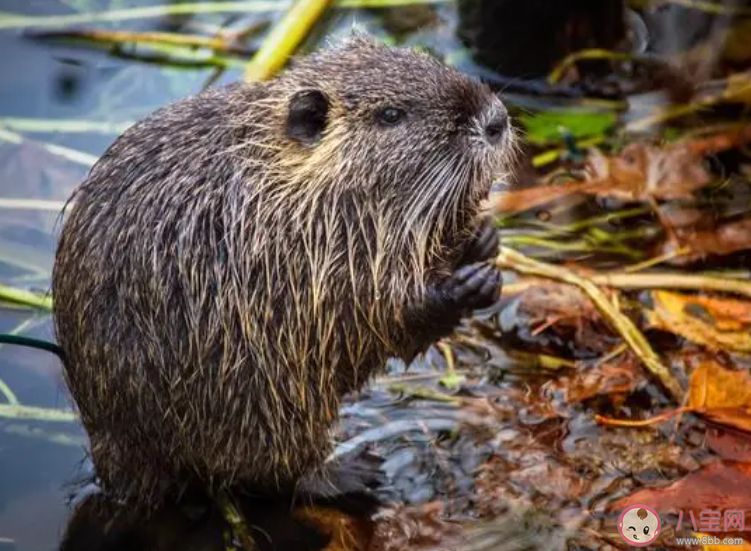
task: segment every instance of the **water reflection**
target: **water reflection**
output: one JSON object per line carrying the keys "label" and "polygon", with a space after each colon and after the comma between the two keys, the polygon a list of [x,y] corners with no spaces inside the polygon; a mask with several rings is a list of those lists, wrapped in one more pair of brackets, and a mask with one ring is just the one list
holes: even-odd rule
{"label": "water reflection", "polygon": [[[84,457],[85,435],[77,424],[66,421],[56,422],[3,418],[0,422],[0,537],[13,540],[18,551],[55,549],[60,530],[67,518],[66,495],[66,482],[73,479],[79,471]],[[57,357],[50,353],[5,344],[0,349],[0,378],[12,391],[6,390],[2,404],[9,401],[8,391],[21,404],[38,408],[69,408],[69,402],[61,377],[61,366]],[[51,324],[48,316],[36,316],[20,311],[0,310],[0,333],[12,332],[45,339],[51,338]]]}

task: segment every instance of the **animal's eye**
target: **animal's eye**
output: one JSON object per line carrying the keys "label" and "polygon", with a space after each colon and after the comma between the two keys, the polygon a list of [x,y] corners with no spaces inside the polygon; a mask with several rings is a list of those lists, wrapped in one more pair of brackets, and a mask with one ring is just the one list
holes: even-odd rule
{"label": "animal's eye", "polygon": [[397,124],[401,122],[404,118],[407,113],[403,110],[398,108],[388,107],[381,110],[377,112],[377,118],[379,122],[383,124],[388,126],[392,126]]}

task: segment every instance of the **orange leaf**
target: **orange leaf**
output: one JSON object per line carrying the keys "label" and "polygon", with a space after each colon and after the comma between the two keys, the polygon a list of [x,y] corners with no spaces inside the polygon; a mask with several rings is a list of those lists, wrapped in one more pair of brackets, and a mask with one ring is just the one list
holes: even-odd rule
{"label": "orange leaf", "polygon": [[373,526],[368,520],[354,517],[333,509],[317,506],[319,507],[303,507],[296,510],[295,515],[298,519],[314,526],[331,538],[329,543],[324,551],[365,551],[369,546],[373,531]]}
{"label": "orange leaf", "polygon": [[751,354],[751,324],[746,322],[751,306],[750,302],[727,299],[708,299],[685,294],[659,290],[652,293],[654,309],[647,312],[648,323],[652,326],[681,336],[691,341],[702,345],[714,351],[725,351],[729,349],[741,353]]}
{"label": "orange leaf", "polygon": [[751,407],[751,375],[744,371],[732,371],[709,359],[699,365],[692,374],[689,387],[688,405],[695,408],[720,409],[747,409]]}
{"label": "orange leaf", "polygon": [[688,406],[695,409],[705,417],[715,422],[737,428],[751,433],[751,375],[744,371],[733,371],[724,367],[711,359],[700,364],[692,374],[689,387]]}

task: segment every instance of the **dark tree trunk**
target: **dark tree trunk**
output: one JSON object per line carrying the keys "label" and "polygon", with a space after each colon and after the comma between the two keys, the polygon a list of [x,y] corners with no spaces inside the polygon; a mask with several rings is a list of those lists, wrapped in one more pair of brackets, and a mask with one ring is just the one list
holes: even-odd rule
{"label": "dark tree trunk", "polygon": [[546,75],[559,61],[572,52],[587,48],[613,49],[623,42],[626,34],[623,0],[460,0],[458,36],[472,51],[477,62],[503,75],[524,78],[532,78]]}

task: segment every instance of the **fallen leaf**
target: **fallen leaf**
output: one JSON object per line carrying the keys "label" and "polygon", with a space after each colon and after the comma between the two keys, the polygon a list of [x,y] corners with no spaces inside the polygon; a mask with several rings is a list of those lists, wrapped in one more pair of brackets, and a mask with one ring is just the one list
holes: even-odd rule
{"label": "fallen leaf", "polygon": [[724,367],[711,359],[703,362],[694,369],[690,381],[688,399],[688,406],[695,408],[704,416],[713,421],[740,429],[751,433],[751,375],[745,371],[733,371]]}
{"label": "fallen leaf", "polygon": [[651,506],[661,514],[684,512],[684,525],[689,517],[689,511],[693,511],[696,517],[703,510],[743,510],[746,520],[745,531],[751,530],[751,468],[751,464],[728,461],[718,461],[705,466],[668,486],[641,490],[619,500],[611,505],[611,510],[619,511],[632,504],[643,503]]}
{"label": "fallen leaf", "polygon": [[690,295],[659,290],[651,293],[654,309],[646,311],[647,320],[650,327],[674,333],[714,351],[725,351],[730,350],[751,355],[751,324],[748,319],[751,303],[733,299],[703,298]]}
{"label": "fallen leaf", "polygon": [[313,507],[303,507],[295,511],[295,517],[313,526],[331,538],[329,543],[323,551],[365,551],[369,547],[373,532],[372,523],[366,519],[358,518],[330,508],[317,506]]}
{"label": "fallen leaf", "polygon": [[401,551],[405,549],[416,549],[438,545],[452,535],[460,535],[460,528],[457,524],[448,522],[442,518],[444,511],[444,503],[436,502],[418,506],[411,506],[395,505],[382,510],[377,516],[375,532],[370,549],[374,551]]}
{"label": "fallen leaf", "polygon": [[[705,156],[741,146],[751,140],[751,124],[663,146],[638,143],[629,144],[618,155],[608,156],[597,149],[591,150],[582,175],[579,179],[560,184],[544,185],[503,193],[493,200],[496,211],[500,213],[510,213],[524,211],[577,194],[592,194],[602,197],[613,197],[628,201],[639,201],[691,199],[694,192],[712,182],[712,176],[705,166]],[[534,123],[530,123],[540,139],[548,139],[558,126],[553,127],[554,119],[536,119]],[[728,241],[720,251],[730,247],[737,242],[732,235],[721,237]],[[751,238],[747,237],[745,243],[751,243]],[[546,179],[552,180],[555,173]]]}
{"label": "fallen leaf", "polygon": [[527,288],[516,296],[502,314],[501,319],[502,329],[510,333],[514,332],[518,338],[537,347],[551,348],[554,355],[573,355],[577,357],[583,357],[605,353],[612,350],[617,341],[597,309],[582,290],[570,285],[545,282]]}
{"label": "fallen leaf", "polygon": [[742,146],[751,140],[751,125],[746,124],[739,126],[734,126],[726,131],[717,133],[710,134],[689,140],[684,143],[695,153],[701,155],[715,154]]}
{"label": "fallen leaf", "polygon": [[701,260],[711,255],[722,256],[732,254],[739,251],[751,249],[751,218],[724,224],[709,229],[699,230],[690,227],[678,229],[663,242],[654,254],[669,255],[673,252],[678,250],[687,251],[671,261],[675,264],[683,265]]}
{"label": "fallen leaf", "polygon": [[593,187],[596,183],[575,181],[554,185],[537,186],[525,189],[511,191],[499,194],[494,204],[494,210],[498,213],[507,213],[520,212],[547,204],[573,194],[585,191],[589,188]]}
{"label": "fallen leaf", "polygon": [[708,448],[718,455],[725,459],[743,462],[751,462],[751,434],[717,427],[709,427],[706,433],[705,443]]}
{"label": "fallen leaf", "polygon": [[579,362],[576,374],[569,381],[562,377],[560,381],[564,388],[566,401],[570,403],[579,403],[599,395],[626,395],[633,391],[640,378],[640,363],[632,353],[624,353],[606,362],[598,361],[593,366],[587,362]]}
{"label": "fallen leaf", "polygon": [[665,147],[660,147],[638,143],[632,143],[623,149],[620,155],[608,157],[595,149],[589,158],[588,165],[592,180],[601,182],[596,191],[598,195],[618,198],[630,201],[690,199],[693,192],[707,185],[713,179],[705,167],[703,157],[695,153],[688,144],[677,144]]}
{"label": "fallen leaf", "polygon": [[691,377],[688,400],[689,406],[700,408],[729,407],[743,407],[751,405],[751,375],[744,371],[733,371],[725,368],[713,360],[706,360],[696,367]]}

